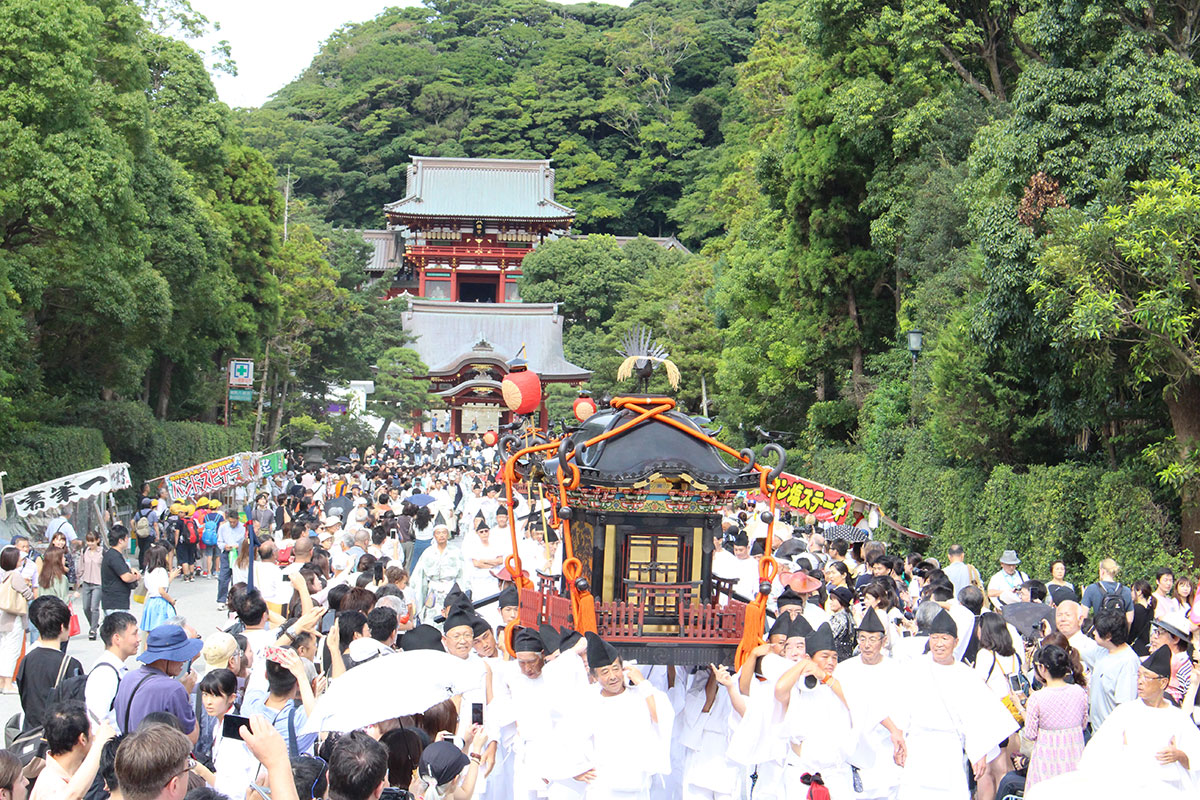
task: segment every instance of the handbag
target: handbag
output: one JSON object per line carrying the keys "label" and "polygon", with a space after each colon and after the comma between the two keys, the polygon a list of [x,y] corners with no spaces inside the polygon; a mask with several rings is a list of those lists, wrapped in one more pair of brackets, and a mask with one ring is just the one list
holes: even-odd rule
{"label": "handbag", "polygon": [[77,613],[72,609],[69,626],[69,637],[73,637],[77,635],[81,632],[81,627]]}
{"label": "handbag", "polygon": [[12,583],[13,573],[9,573],[0,584],[0,611],[13,615],[23,616],[28,614],[28,601],[22,593],[16,590]]}
{"label": "handbag", "polygon": [[143,576],[140,576],[133,592],[133,599],[135,603],[144,603],[146,599],[146,594],[147,592]]}

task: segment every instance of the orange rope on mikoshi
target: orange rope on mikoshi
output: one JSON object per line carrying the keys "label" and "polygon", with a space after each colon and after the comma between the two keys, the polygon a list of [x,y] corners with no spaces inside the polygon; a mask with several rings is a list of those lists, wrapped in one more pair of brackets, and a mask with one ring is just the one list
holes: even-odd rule
{"label": "orange rope on mikoshi", "polygon": [[[512,485],[516,480],[515,466],[519,458],[529,453],[552,449],[557,443],[522,448],[505,462],[503,477],[506,489],[506,499],[509,512],[511,541],[513,550],[504,562],[518,589],[534,588],[533,581],[524,575],[519,554],[512,489]],[[502,638],[502,644],[511,657],[516,658],[512,643],[515,630],[519,625],[519,617],[507,623]]]}
{"label": "orange rope on mikoshi", "polygon": [[527,454],[555,448],[558,442],[532,446],[520,449],[506,461],[503,474],[506,492],[506,499],[510,522],[510,531],[512,551],[505,559],[505,566],[513,577],[515,583],[519,589],[528,589],[534,587],[533,581],[523,573],[519,552],[512,486],[516,481],[515,465],[519,459]]}

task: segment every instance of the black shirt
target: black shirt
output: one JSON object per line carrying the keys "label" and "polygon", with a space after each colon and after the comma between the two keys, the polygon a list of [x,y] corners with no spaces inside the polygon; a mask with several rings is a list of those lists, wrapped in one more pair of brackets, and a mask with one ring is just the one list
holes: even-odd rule
{"label": "black shirt", "polygon": [[64,657],[70,659],[63,675],[64,681],[72,677],[83,674],[82,666],[77,659],[67,656],[57,648],[33,647],[21,662],[16,679],[24,715],[23,730],[43,725],[48,697],[55,684]]}
{"label": "black shirt", "polygon": [[121,576],[130,574],[131,571],[123,555],[115,548],[109,548],[104,553],[101,566],[101,593],[102,607],[107,610],[128,610],[130,606],[130,595],[134,584],[125,582]]}

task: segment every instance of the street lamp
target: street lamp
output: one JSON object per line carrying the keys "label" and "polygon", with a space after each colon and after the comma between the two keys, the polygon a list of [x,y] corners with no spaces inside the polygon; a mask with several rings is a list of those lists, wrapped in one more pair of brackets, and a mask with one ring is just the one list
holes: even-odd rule
{"label": "street lamp", "polygon": [[915,329],[907,332],[908,349],[911,353],[914,365],[923,347],[923,331],[919,329]]}

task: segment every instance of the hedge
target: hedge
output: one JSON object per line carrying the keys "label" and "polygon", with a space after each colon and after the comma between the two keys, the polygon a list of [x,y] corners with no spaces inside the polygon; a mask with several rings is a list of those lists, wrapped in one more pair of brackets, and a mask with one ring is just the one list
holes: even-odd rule
{"label": "hedge", "polygon": [[251,450],[251,433],[243,428],[187,421],[181,422],[156,422],[151,436],[150,449],[145,460],[145,473],[139,476],[142,481],[200,463],[236,453]]}
{"label": "hedge", "polygon": [[998,559],[1005,549],[1017,550],[1024,570],[1032,577],[1048,579],[1050,562],[1061,559],[1067,564],[1068,579],[1078,584],[1094,582],[1099,561],[1110,556],[1118,561],[1126,582],[1151,575],[1159,565],[1189,572],[1191,555],[1181,550],[1177,527],[1167,509],[1156,503],[1151,491],[1132,470],[1073,463],[1033,466],[1019,472],[1004,464],[988,472],[938,464],[922,435],[915,431],[901,451],[892,450],[891,458],[870,458],[864,451],[830,447],[788,453],[790,471],[879,503],[890,517],[931,537],[917,541],[883,526],[874,533],[898,552],[919,551],[945,562],[947,547],[956,543],[965,546],[969,559],[986,577],[998,570]]}
{"label": "hedge", "polygon": [[16,433],[0,453],[0,470],[8,473],[4,480],[5,489],[10,492],[67,475],[101,466],[111,461],[110,453],[99,430],[92,428],[68,426],[40,426],[31,430]]}

